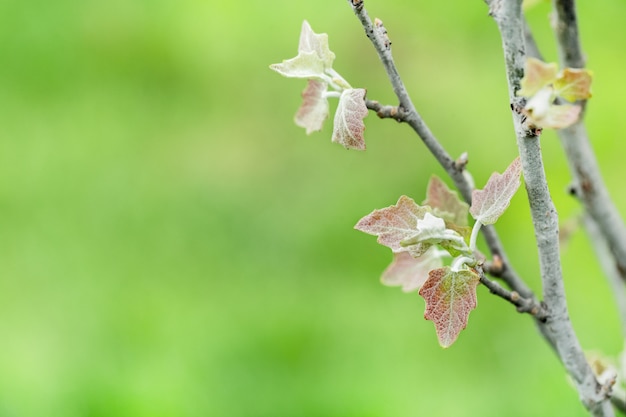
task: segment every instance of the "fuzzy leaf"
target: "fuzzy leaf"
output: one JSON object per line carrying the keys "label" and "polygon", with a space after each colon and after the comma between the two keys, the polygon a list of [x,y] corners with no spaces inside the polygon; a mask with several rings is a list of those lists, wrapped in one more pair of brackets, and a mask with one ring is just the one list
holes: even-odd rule
{"label": "fuzzy leaf", "polygon": [[555,93],[559,96],[571,102],[587,99],[591,97],[590,87],[592,79],[592,74],[589,70],[579,69],[565,68],[554,83]]}
{"label": "fuzzy leaf", "polygon": [[324,33],[320,34],[314,33],[309,23],[305,19],[303,22],[300,36],[298,49],[299,53],[306,52],[315,52],[320,59],[324,64],[325,68],[331,68],[335,57],[335,55],[329,48],[328,35]]}
{"label": "fuzzy leaf", "polygon": [[312,78],[322,78],[324,74],[324,63],[314,50],[307,52],[300,52],[296,57],[283,61],[282,63],[269,65],[271,69],[286,77],[295,78],[303,78],[307,79]]}
{"label": "fuzzy leaf", "polygon": [[470,254],[471,252],[461,235],[455,231],[447,228],[443,219],[435,216],[430,213],[426,213],[423,219],[417,221],[417,231],[411,237],[400,242],[402,246],[406,247],[410,254],[414,257],[419,257],[431,247],[434,245],[439,245],[450,252],[451,255]]}
{"label": "fuzzy leaf", "polygon": [[307,134],[321,130],[324,122],[328,116],[329,112],[329,107],[328,100],[323,96],[327,89],[328,85],[324,82],[316,80],[309,80],[307,86],[302,94],[303,102],[295,117],[295,123],[299,126],[305,128]]}
{"label": "fuzzy leaf", "polygon": [[376,210],[364,217],[355,225],[355,229],[373,235],[378,236],[377,242],[390,248],[395,252],[401,252],[407,250],[399,243],[415,234],[418,220],[422,220],[429,209],[418,205],[410,198],[406,196],[401,196],[396,204],[385,208]]}
{"label": "fuzzy leaf", "polygon": [[522,111],[527,117],[531,125],[543,128],[553,128],[558,129],[568,127],[577,121],[581,110],[580,106],[568,104],[552,104],[556,95],[551,85],[543,88],[529,100]]}
{"label": "fuzzy leaf", "polygon": [[436,255],[436,251],[433,249],[426,251],[420,258],[414,258],[407,252],[394,253],[394,257],[393,261],[382,274],[381,281],[384,285],[391,286],[402,286],[403,292],[410,292],[419,289],[427,279],[429,271],[441,267],[443,264],[441,257]]}
{"label": "fuzzy leaf", "polygon": [[472,193],[472,205],[470,208],[470,212],[475,219],[485,225],[495,223],[508,206],[510,201],[520,185],[521,168],[521,163],[518,156],[509,166],[503,174],[495,173],[492,174],[483,190],[474,190]]}
{"label": "fuzzy leaf", "polygon": [[423,204],[432,207],[435,214],[439,217],[443,218],[446,222],[450,222],[460,227],[468,226],[468,215],[469,205],[459,199],[457,193],[451,191],[443,181],[438,176],[432,176],[427,187],[427,198]]}
{"label": "fuzzy leaf", "polygon": [[528,58],[526,62],[524,76],[521,81],[521,89],[517,91],[517,96],[531,97],[544,87],[552,83],[556,80],[558,71],[556,63],[547,64],[535,58]]}
{"label": "fuzzy leaf", "polygon": [[368,114],[368,110],[365,104],[365,99],[366,89],[347,89],[342,92],[337,109],[335,114],[332,141],[341,144],[347,149],[365,150],[365,143],[363,135],[365,128],[363,120]]}
{"label": "fuzzy leaf", "polygon": [[532,109],[526,110],[524,112],[535,126],[545,128],[561,129],[573,125],[579,118],[581,107],[577,105],[566,104],[549,106],[547,110],[538,116],[538,113],[532,112]]}
{"label": "fuzzy leaf", "polygon": [[539,123],[543,121],[548,114],[555,98],[552,86],[548,86],[543,88],[528,100],[523,110],[523,112],[535,126],[543,126]]}
{"label": "fuzzy leaf", "polygon": [[469,314],[477,306],[476,289],[479,282],[479,276],[471,270],[452,271],[450,267],[444,267],[430,271],[428,278],[418,293],[426,300],[426,309],[423,317],[434,322],[440,345],[445,348],[453,344],[461,331],[467,326]]}

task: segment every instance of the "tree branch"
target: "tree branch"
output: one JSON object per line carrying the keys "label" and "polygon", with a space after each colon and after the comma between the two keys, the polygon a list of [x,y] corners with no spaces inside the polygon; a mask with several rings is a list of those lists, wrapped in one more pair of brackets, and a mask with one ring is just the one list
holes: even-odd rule
{"label": "tree branch", "polygon": [[[605,237],[621,278],[626,283],[626,226],[612,200],[603,180],[591,145],[585,128],[582,119],[572,126],[558,131],[559,136],[567,158],[571,173],[577,185],[579,197],[589,215],[593,217],[600,230]],[[574,0],[553,0],[556,18],[553,22],[554,29],[558,42],[558,49],[562,67],[583,68],[585,63],[579,40],[577,20]]]}
{"label": "tree branch", "polygon": [[600,230],[598,225],[592,217],[587,215],[582,220],[590,240],[595,244],[593,246],[601,266],[604,272],[607,277],[613,293],[615,297],[621,323],[623,336],[626,342],[626,283],[622,280],[608,249],[608,245],[605,237]]}
{"label": "tree branch", "polygon": [[553,6],[555,10],[555,19],[553,23],[559,46],[558,51],[561,63],[570,68],[584,68],[585,61],[580,44],[575,4],[575,0],[553,0]]}
{"label": "tree branch", "polygon": [[[555,350],[567,371],[574,381],[583,403],[594,416],[613,416],[614,412],[607,397],[600,394],[601,389],[586,359],[570,321],[567,308],[560,261],[558,235],[558,217],[550,195],[544,170],[539,140],[535,130],[528,129],[524,126],[521,114],[513,110],[513,119],[534,228],[538,247],[544,300],[550,314],[545,323],[537,322],[541,332]],[[486,0],[490,11],[500,30],[503,46],[507,79],[509,86],[509,99],[513,108],[520,108],[523,101],[516,96],[524,70],[525,62],[524,22],[522,17],[521,0]]]}
{"label": "tree branch", "polygon": [[479,274],[480,282],[488,288],[491,293],[500,297],[509,302],[517,307],[517,311],[521,313],[528,313],[535,317],[538,320],[544,322],[548,317],[548,313],[543,305],[539,302],[532,298],[525,298],[515,291],[508,291],[496,282],[488,279],[485,275],[482,267],[480,266],[475,268]]}
{"label": "tree branch", "polygon": [[[397,70],[391,51],[391,43],[382,22],[377,19],[373,24],[364,7],[364,0],[348,0],[382,62],[399,102],[399,106],[382,105],[376,101],[366,100],[366,106],[377,113],[380,118],[391,118],[399,122],[407,123],[417,134],[440,164],[446,171],[465,200],[471,205],[471,197],[472,187],[463,174],[465,164],[458,164],[445,150],[417,111]],[[510,288],[518,293],[524,298],[535,299],[534,293],[519,276],[511,265],[501,242],[493,225],[481,227],[482,233],[493,256],[500,259],[503,266],[491,274],[502,279]]]}

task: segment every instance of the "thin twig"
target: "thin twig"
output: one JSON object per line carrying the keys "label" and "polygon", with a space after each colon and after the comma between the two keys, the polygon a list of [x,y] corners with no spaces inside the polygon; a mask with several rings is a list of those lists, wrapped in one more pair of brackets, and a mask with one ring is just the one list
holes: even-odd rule
{"label": "thin twig", "polygon": [[[614,412],[607,397],[601,394],[601,389],[586,359],[569,319],[563,282],[559,252],[558,231],[558,217],[550,195],[544,170],[539,139],[535,130],[529,130],[524,126],[521,114],[513,110],[513,118],[535,234],[539,251],[540,268],[543,287],[543,298],[549,312],[549,317],[545,323],[537,322],[541,332],[552,346],[575,383],[582,402],[594,416],[613,416]],[[522,0],[486,0],[491,14],[497,24],[501,35],[504,53],[506,72],[509,88],[509,99],[513,108],[519,107],[519,99],[516,95],[524,71],[525,61],[524,25],[521,6]]]}
{"label": "thin twig", "polygon": [[483,268],[479,266],[480,267],[475,268],[479,274],[481,283],[487,287],[491,293],[500,297],[509,302],[517,307],[517,311],[521,313],[526,313],[530,314],[540,321],[545,322],[548,317],[548,312],[542,304],[534,299],[522,297],[520,294],[515,291],[509,291],[496,282],[488,279],[483,272]]}
{"label": "thin twig", "polygon": [[[418,113],[398,72],[391,51],[391,44],[386,30],[379,19],[374,25],[369,17],[362,0],[348,0],[379,56],[387,73],[394,91],[399,101],[399,106],[382,105],[376,101],[367,100],[366,104],[368,108],[376,112],[380,118],[391,118],[397,121],[406,123],[414,130],[451,178],[464,199],[471,204],[471,197],[472,187],[463,174],[464,165],[459,165],[447,152]],[[526,298],[534,298],[533,292],[519,276],[511,265],[501,242],[493,226],[489,225],[480,229],[493,256],[497,256],[502,260],[503,266],[494,276],[502,279],[510,288]]]}

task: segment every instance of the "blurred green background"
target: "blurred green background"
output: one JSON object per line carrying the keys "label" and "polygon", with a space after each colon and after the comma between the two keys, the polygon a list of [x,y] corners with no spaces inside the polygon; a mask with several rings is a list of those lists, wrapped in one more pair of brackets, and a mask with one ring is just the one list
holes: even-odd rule
{"label": "blurred green background", "polygon": [[[538,336],[530,319],[479,287],[479,306],[456,344],[445,351],[438,346],[432,323],[423,320],[423,299],[379,284],[379,275],[392,257],[385,247],[351,228],[360,217],[406,194],[421,202],[429,175],[444,173],[408,127],[370,115],[366,120],[367,153],[348,151],[330,142],[331,126],[308,137],[293,122],[304,81],[280,78],[267,65],[295,56],[301,22],[307,18],[316,32],[328,32],[337,70],[355,87],[366,87],[370,98],[395,105],[385,73],[346,1],[229,2],[224,0],[8,1],[0,2],[0,417],[63,416],[375,417],[441,415],[468,416],[586,416],[554,355]],[[420,112],[453,156],[469,151],[471,172],[480,186],[494,170],[502,171],[515,155],[499,36],[483,2],[383,1],[367,1],[368,12],[383,19],[391,37],[398,67]],[[583,45],[595,77],[587,123],[607,182],[621,213],[626,213],[623,189],[626,117],[622,114],[626,4],[620,0],[579,4]],[[616,355],[622,343],[612,297],[583,233],[578,232],[562,253],[572,321],[585,348]],[[525,195],[520,191],[498,226],[516,268],[539,292],[538,266]],[[547,131],[542,140],[550,185],[563,222],[581,212],[565,191],[570,177],[556,135]],[[528,12],[547,59],[557,60],[545,3]]]}

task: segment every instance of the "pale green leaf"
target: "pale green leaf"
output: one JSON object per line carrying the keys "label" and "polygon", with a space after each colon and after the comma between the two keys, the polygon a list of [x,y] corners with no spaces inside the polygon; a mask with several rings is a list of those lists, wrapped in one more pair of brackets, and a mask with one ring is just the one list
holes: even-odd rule
{"label": "pale green leaf", "polygon": [[324,64],[325,68],[331,68],[335,57],[335,55],[329,48],[328,35],[324,33],[320,34],[314,33],[309,23],[305,20],[302,25],[298,49],[299,53],[315,52],[320,59]]}
{"label": "pale green leaf", "polygon": [[592,75],[591,71],[584,69],[579,69],[565,68],[554,82],[555,94],[571,102],[574,102],[578,100],[585,100],[591,97],[591,87]]}
{"label": "pale green leaf", "polygon": [[529,97],[533,96],[544,87],[551,84],[556,80],[558,69],[555,63],[548,64],[531,57],[526,60],[524,76],[521,81],[521,89],[517,91],[517,96]]}
{"label": "pale green leaf", "polygon": [[271,69],[286,77],[295,78],[303,78],[307,79],[314,78],[322,79],[324,76],[324,63],[317,54],[316,52],[312,51],[308,52],[300,52],[296,57],[283,61],[282,63],[269,65]]}

